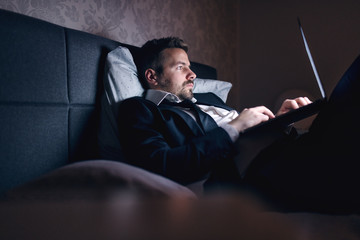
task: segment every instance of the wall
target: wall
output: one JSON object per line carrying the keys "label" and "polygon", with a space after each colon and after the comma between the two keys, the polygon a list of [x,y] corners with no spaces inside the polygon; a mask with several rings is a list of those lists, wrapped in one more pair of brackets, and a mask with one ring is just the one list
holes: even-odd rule
{"label": "wall", "polygon": [[[227,67],[236,65],[236,46],[234,41],[236,29],[236,0],[195,0],[79,0],[0,0],[0,8],[39,18],[63,26],[80,30],[102,36],[125,43],[140,46],[150,39],[168,36],[178,36],[184,39],[190,46],[189,56],[191,60],[217,67],[219,79],[236,82],[236,72],[234,67]],[[236,102],[233,98],[232,103]]]}
{"label": "wall", "polygon": [[265,105],[275,111],[283,97],[305,94],[315,99],[319,94],[300,36],[296,18],[300,17],[321,78],[324,83],[326,91],[329,95],[337,81],[359,52],[360,32],[357,25],[360,21],[360,1],[354,0],[235,0],[91,0],[0,0],[0,8],[6,9],[43,19],[60,25],[104,36],[122,42],[139,46],[149,39],[171,35],[179,36],[185,39],[191,47],[189,53],[191,60],[197,61],[216,67],[220,79],[232,82],[233,86],[228,102],[233,106],[239,108],[260,105]]}
{"label": "wall", "polygon": [[239,47],[237,48],[239,77],[239,103],[240,107],[247,105],[253,106],[265,103],[274,110],[278,104],[280,96],[299,94],[306,94],[316,98],[320,96],[301,38],[300,32],[297,23],[297,17],[300,17],[314,60],[328,96],[342,75],[351,63],[360,52],[360,30],[358,26],[360,22],[360,1],[356,0],[290,0],[274,0],[270,1],[262,0],[242,0],[239,7],[238,30]]}

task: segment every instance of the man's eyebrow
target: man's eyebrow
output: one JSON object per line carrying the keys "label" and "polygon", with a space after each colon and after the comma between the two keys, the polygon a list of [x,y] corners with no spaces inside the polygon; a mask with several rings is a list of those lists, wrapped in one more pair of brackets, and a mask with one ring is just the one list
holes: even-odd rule
{"label": "man's eyebrow", "polygon": [[181,64],[182,65],[186,66],[191,67],[191,64],[187,65],[187,63],[182,61],[178,61],[175,65]]}

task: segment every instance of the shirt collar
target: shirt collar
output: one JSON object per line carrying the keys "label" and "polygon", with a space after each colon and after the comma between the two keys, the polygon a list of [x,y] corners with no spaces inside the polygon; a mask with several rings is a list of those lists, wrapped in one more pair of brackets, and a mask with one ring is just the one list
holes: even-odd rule
{"label": "shirt collar", "polygon": [[[156,105],[160,105],[163,100],[166,99],[171,102],[175,102],[178,103],[182,101],[176,96],[177,95],[165,91],[152,89],[148,89],[146,93],[145,98],[146,99],[156,104]],[[197,100],[194,97],[190,100],[195,103]]]}

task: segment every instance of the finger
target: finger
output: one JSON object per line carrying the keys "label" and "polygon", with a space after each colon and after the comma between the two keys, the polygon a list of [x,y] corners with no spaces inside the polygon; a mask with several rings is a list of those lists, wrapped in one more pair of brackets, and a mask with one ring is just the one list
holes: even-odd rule
{"label": "finger", "polygon": [[295,99],[297,102],[299,106],[304,106],[309,104],[312,103],[307,97],[300,97]]}
{"label": "finger", "polygon": [[308,97],[304,97],[304,98],[307,102],[309,104],[313,102],[308,98]]}
{"label": "finger", "polygon": [[297,100],[295,99],[287,99],[284,101],[284,105],[286,109],[295,109],[299,108],[299,104]]}
{"label": "finger", "polygon": [[295,100],[299,107],[307,105],[308,103],[305,98],[301,97],[297,98]]}
{"label": "finger", "polygon": [[[273,118],[276,116],[272,113],[273,112],[266,107],[264,106],[258,106],[260,107],[255,107],[255,109],[259,110],[257,111],[263,114],[264,115],[268,116],[268,118]],[[266,120],[268,120],[267,118]]]}

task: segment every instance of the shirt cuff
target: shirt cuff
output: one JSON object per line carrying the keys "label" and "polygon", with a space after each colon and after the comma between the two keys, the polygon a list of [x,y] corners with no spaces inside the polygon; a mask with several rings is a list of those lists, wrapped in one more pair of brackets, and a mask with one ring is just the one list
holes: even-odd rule
{"label": "shirt cuff", "polygon": [[227,124],[221,124],[220,127],[224,129],[228,134],[233,142],[235,142],[239,136],[239,132],[232,126],[226,123]]}

